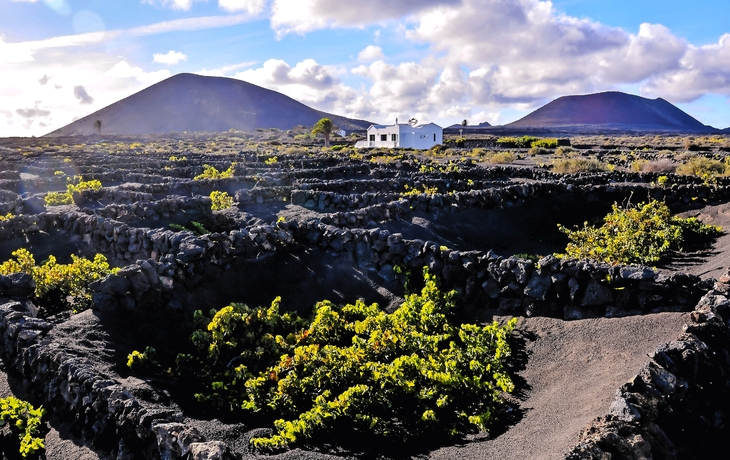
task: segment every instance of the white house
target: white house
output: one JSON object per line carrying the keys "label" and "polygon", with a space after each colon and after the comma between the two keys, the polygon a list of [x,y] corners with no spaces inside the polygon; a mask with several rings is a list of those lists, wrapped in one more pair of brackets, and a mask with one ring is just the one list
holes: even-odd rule
{"label": "white house", "polygon": [[397,123],[393,125],[371,125],[367,131],[367,140],[357,142],[355,148],[373,148],[377,147],[394,148],[402,148],[429,149],[435,145],[443,143],[443,129],[439,126],[433,123],[413,126],[410,124],[399,124]]}

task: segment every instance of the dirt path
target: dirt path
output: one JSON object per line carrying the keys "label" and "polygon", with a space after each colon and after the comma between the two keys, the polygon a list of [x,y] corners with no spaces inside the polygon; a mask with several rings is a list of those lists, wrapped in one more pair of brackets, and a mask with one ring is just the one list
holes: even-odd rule
{"label": "dirt path", "polygon": [[428,457],[432,459],[540,459],[545,460],[563,458],[565,452],[575,444],[579,433],[593,418],[606,413],[617,389],[638,371],[641,365],[648,360],[647,355],[660,344],[673,340],[681,333],[683,324],[690,322],[686,313],[662,313],[660,314],[622,318],[602,318],[567,322],[551,318],[522,318],[517,328],[527,336],[526,350],[528,358],[525,369],[519,373],[528,386],[520,406],[525,412],[523,418],[507,431],[494,439],[472,442],[462,446],[447,447],[434,451]]}

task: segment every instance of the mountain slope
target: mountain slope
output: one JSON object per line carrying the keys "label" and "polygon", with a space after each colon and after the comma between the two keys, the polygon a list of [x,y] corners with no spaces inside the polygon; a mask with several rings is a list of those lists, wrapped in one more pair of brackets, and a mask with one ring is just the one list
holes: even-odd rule
{"label": "mountain slope", "polygon": [[52,132],[46,136],[86,135],[95,133],[94,121],[102,120],[101,134],[121,135],[134,134],[151,134],[189,131],[223,132],[232,129],[250,131],[260,128],[290,129],[297,125],[313,126],[321,117],[329,117],[340,129],[351,130],[367,129],[371,122],[346,118],[318,111],[282,94],[236,79],[202,76],[191,74],[178,74]]}
{"label": "mountain slope", "polygon": [[590,126],[616,129],[672,131],[685,132],[712,132],[716,129],[703,124],[664,99],[649,99],[619,92],[606,92],[596,94],[561,97],[534,111],[521,119],[507,125],[504,127],[526,128],[544,128]]}

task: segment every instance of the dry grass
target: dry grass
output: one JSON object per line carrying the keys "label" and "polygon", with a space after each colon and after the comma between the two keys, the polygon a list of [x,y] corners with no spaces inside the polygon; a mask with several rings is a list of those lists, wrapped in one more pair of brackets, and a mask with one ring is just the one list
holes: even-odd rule
{"label": "dry grass", "polygon": [[593,158],[588,159],[578,158],[566,158],[564,159],[555,159],[552,163],[552,171],[563,174],[568,174],[602,172],[610,171],[608,166]]}

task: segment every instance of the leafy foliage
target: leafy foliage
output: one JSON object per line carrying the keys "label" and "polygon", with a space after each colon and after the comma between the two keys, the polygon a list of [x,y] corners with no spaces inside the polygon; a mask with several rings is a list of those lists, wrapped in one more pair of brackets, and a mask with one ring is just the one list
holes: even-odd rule
{"label": "leafy foliage", "polygon": [[213,191],[210,195],[211,201],[212,201],[211,206],[212,210],[215,211],[226,209],[234,206],[235,203],[233,198],[226,192],[217,191]]}
{"label": "leafy foliage", "polygon": [[519,138],[515,137],[501,137],[496,140],[498,144],[503,147],[508,147],[527,148],[532,147],[533,142],[540,140],[535,137],[527,135]]}
{"label": "leafy foliage", "polygon": [[97,180],[82,181],[79,176],[75,176],[79,181],[75,184],[71,183],[67,184],[67,188],[66,192],[48,192],[44,198],[46,206],[64,205],[73,203],[73,193],[80,193],[87,190],[99,191],[102,187],[101,181]]}
{"label": "leafy foliage", "polygon": [[135,350],[127,356],[127,367],[133,370],[146,372],[147,371],[156,371],[160,367],[156,359],[156,351],[154,347],[147,346],[143,352]]}
{"label": "leafy foliage", "polygon": [[206,229],[202,223],[196,221],[192,221],[188,227],[179,224],[171,223],[168,225],[172,230],[179,231],[188,231],[200,236],[211,233]]}
{"label": "leafy foliage", "polygon": [[329,142],[331,134],[337,129],[334,124],[330,118],[321,118],[313,127],[311,133],[314,135],[322,134],[325,138],[325,146],[329,148]]}
{"label": "leafy foliage", "polygon": [[235,168],[236,163],[234,161],[228,169],[222,172],[219,171],[213,166],[206,164],[203,165],[203,172],[200,174],[194,177],[194,180],[219,179],[231,178],[234,176]]}
{"label": "leafy foliage", "polygon": [[728,165],[721,161],[708,158],[701,156],[694,156],[684,163],[677,167],[676,173],[682,175],[690,175],[700,177],[706,180],[716,176],[726,174]]}
{"label": "leafy foliage", "polygon": [[[309,321],[291,313],[279,313],[280,299],[275,299],[269,308],[250,308],[241,304],[233,304],[212,313],[206,328],[193,332],[192,341],[200,349],[200,356],[179,355],[178,362],[193,366],[193,372],[208,379],[209,389],[195,397],[219,407],[274,420],[275,433],[269,438],[255,438],[251,442],[256,448],[277,449],[312,440],[330,439],[339,429],[358,433],[359,441],[396,444],[458,436],[464,432],[488,429],[503,402],[501,394],[515,388],[504,366],[511,351],[507,339],[516,324],[515,318],[502,327],[496,322],[486,326],[467,324],[457,325],[450,320],[454,293],[443,293],[438,289],[435,277],[424,270],[425,285],[420,293],[407,295],[404,303],[393,313],[385,313],[375,304],[367,305],[362,301],[339,307],[326,300],[317,304]],[[196,321],[206,321],[201,312],[196,312]]]}
{"label": "leafy foliage", "polygon": [[653,200],[648,202],[623,208],[614,203],[612,212],[605,216],[603,226],[597,227],[586,225],[581,229],[571,230],[559,224],[560,231],[567,234],[571,241],[566,248],[566,255],[575,258],[586,258],[613,263],[632,263],[651,264],[661,261],[671,250],[681,250],[683,243],[690,238],[718,236],[722,231],[721,227],[703,224],[695,218],[683,218],[671,215],[669,208],[662,202]]}
{"label": "leafy foliage", "polygon": [[542,139],[538,139],[531,142],[530,146],[533,148],[557,148],[558,144],[558,139],[554,138],[544,138]]}
{"label": "leafy foliage", "polygon": [[88,286],[93,282],[119,270],[110,268],[105,255],[97,254],[93,260],[71,255],[72,264],[58,264],[53,254],[40,266],[36,266],[34,256],[27,249],[21,248],[12,253],[12,258],[0,264],[0,273],[5,275],[22,272],[31,275],[36,285],[34,295],[39,299],[59,297],[59,301],[77,313],[86,309],[91,305],[91,294],[88,290]]}
{"label": "leafy foliage", "polygon": [[426,185],[423,186],[423,192],[417,187],[411,188],[407,183],[404,186],[405,191],[401,193],[401,196],[407,197],[410,196],[417,196],[423,194],[430,195],[432,196],[438,193],[438,187],[434,186],[435,187],[430,187]]}
{"label": "leafy foliage", "polygon": [[45,449],[44,440],[38,436],[45,410],[41,407],[36,409],[30,403],[11,396],[0,399],[0,426],[7,424],[11,431],[17,433],[20,439],[19,451],[23,458],[36,453]]}

